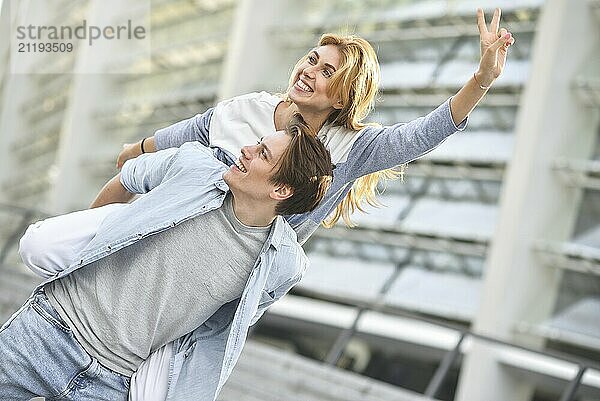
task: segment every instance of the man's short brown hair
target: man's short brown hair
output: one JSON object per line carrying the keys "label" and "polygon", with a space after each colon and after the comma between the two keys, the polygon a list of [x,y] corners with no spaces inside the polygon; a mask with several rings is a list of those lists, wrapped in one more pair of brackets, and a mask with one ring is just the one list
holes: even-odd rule
{"label": "man's short brown hair", "polygon": [[279,203],[276,209],[276,213],[282,215],[300,214],[314,210],[323,198],[331,183],[333,174],[330,153],[316,136],[315,132],[306,124],[300,114],[295,114],[292,119],[287,125],[285,130],[287,135],[291,136],[291,140],[279,161],[277,170],[271,177],[271,182],[277,185],[289,185],[293,190],[293,195]]}

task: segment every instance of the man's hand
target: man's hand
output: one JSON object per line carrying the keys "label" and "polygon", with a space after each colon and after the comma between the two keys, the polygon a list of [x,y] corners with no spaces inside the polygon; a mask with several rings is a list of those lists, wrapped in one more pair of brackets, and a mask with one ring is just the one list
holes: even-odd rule
{"label": "man's hand", "polygon": [[480,86],[488,87],[492,84],[494,80],[500,76],[503,70],[505,65],[508,47],[514,44],[515,40],[510,32],[505,28],[499,29],[501,13],[500,7],[496,9],[492,18],[489,29],[486,24],[483,9],[477,8],[477,20],[480,37],[480,45],[481,57],[479,69],[475,75]]}
{"label": "man's hand", "polygon": [[89,208],[95,208],[114,203],[126,203],[130,201],[135,195],[129,192],[128,192],[122,184],[120,180],[120,173],[114,177],[103,187],[98,195],[94,201]]}

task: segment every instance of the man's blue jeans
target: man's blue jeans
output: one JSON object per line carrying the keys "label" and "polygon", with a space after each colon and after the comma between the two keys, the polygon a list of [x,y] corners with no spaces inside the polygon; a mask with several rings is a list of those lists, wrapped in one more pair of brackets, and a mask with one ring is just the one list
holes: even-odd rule
{"label": "man's blue jeans", "polygon": [[84,350],[76,340],[72,332],[51,305],[43,292],[39,291],[30,298],[16,315],[0,328],[0,400],[28,400],[33,397],[42,396],[49,400],[57,399],[66,400],[105,400],[110,401],[127,400],[130,379],[102,366]]}

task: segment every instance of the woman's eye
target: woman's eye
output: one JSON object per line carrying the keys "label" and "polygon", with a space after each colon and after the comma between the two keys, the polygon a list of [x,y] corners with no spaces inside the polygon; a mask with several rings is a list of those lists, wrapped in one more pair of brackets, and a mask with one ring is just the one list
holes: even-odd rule
{"label": "woman's eye", "polygon": [[316,65],[316,58],[314,56],[310,55],[309,57],[308,55],[308,59],[309,63],[314,65],[315,63]]}
{"label": "woman's eye", "polygon": [[331,77],[332,76],[332,72],[331,74],[330,70],[326,70],[328,69],[324,70],[323,71],[323,75],[327,78]]}

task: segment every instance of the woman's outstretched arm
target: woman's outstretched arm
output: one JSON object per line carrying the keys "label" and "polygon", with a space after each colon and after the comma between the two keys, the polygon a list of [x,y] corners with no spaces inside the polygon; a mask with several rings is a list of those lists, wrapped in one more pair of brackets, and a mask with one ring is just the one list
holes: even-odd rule
{"label": "woman's outstretched arm", "polygon": [[501,11],[498,7],[494,13],[489,29],[486,24],[483,9],[477,9],[477,19],[480,36],[480,40],[481,58],[479,68],[462,88],[458,92],[452,99],[450,105],[453,121],[457,125],[465,119],[477,105],[497,78],[501,75],[505,65],[508,49],[515,41],[511,33],[504,28],[499,29]]}

